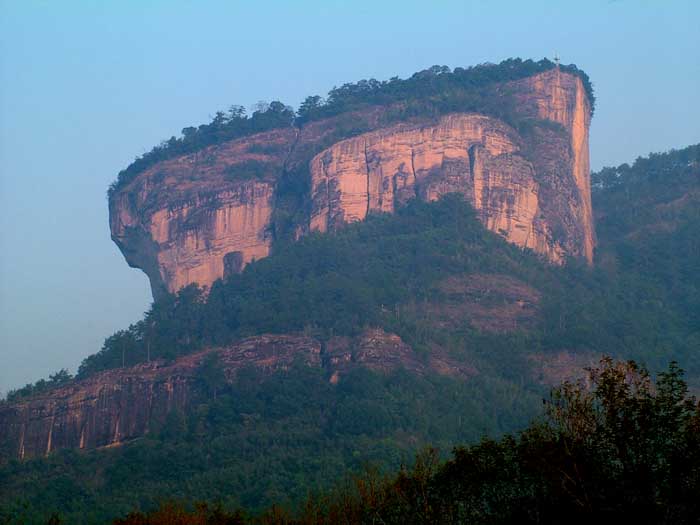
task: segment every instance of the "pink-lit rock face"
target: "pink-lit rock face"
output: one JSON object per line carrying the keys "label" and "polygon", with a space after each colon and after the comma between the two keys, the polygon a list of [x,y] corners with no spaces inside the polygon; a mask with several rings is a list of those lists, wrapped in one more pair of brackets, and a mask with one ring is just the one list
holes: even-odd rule
{"label": "pink-lit rock face", "polygon": [[[191,283],[207,285],[224,276],[228,260],[237,272],[250,261],[268,256],[271,240],[265,231],[271,221],[274,184],[264,181],[245,181],[229,189],[224,189],[209,195],[194,195],[186,202],[158,209],[151,214],[144,229],[148,242],[154,246],[152,255],[157,269],[157,277],[166,285],[168,292],[174,292]],[[127,222],[130,218],[126,212],[120,215],[120,230],[127,232],[129,227],[138,227],[136,222]]]}
{"label": "pink-lit rock face", "polygon": [[412,197],[433,201],[448,193],[456,192],[464,194],[477,211],[477,215],[487,228],[504,236],[511,242],[544,254],[553,262],[560,262],[564,253],[562,246],[552,239],[538,203],[539,186],[533,165],[521,153],[521,139],[515,131],[497,119],[474,114],[454,114],[443,117],[434,125],[399,125],[368,133],[339,142],[313,158],[311,166],[313,208],[310,222],[311,230],[326,231],[346,222],[362,220],[371,212],[392,212]]}
{"label": "pink-lit rock face", "polygon": [[568,133],[572,157],[570,163],[570,171],[573,177],[578,194],[578,202],[571,204],[578,218],[583,235],[582,253],[591,264],[596,241],[591,200],[589,146],[589,133],[591,114],[591,107],[582,81],[579,77],[554,69],[514,83],[519,112],[561,124]]}
{"label": "pink-lit rock face", "polygon": [[[207,286],[227,273],[239,272],[250,261],[266,257],[269,253],[272,239],[269,230],[276,181],[296,135],[293,129],[268,132],[207,148],[199,152],[159,163],[144,172],[110,200],[110,224],[113,239],[121,249],[130,265],[144,270],[149,277],[155,298],[173,292],[191,283]],[[251,161],[265,167],[263,176],[252,177],[247,174]]]}
{"label": "pink-lit rock face", "polygon": [[[595,238],[591,207],[588,143],[590,105],[581,79],[555,69],[534,76],[494,87],[519,118],[525,117],[533,125],[517,130],[497,118],[474,113],[456,113],[436,119],[423,119],[387,125],[386,108],[374,107],[309,123],[300,128],[279,129],[227,142],[153,165],[110,197],[110,224],[112,236],[131,266],[141,268],[149,277],[155,298],[193,283],[208,287],[217,279],[242,270],[250,261],[268,256],[272,247],[280,181],[285,173],[309,178],[309,194],[299,199],[311,205],[296,211],[296,237],[310,231],[329,231],[349,222],[358,221],[375,212],[391,212],[413,197],[432,201],[449,192],[460,192],[472,204],[485,227],[519,246],[531,249],[557,264],[568,256],[583,257],[592,263]],[[332,140],[344,129],[370,130],[344,140]],[[263,169],[253,176],[245,168],[252,162]]]}

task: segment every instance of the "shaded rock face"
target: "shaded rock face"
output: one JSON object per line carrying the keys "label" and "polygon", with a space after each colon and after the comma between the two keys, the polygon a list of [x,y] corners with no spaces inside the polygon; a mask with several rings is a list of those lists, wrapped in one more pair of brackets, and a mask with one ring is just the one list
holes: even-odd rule
{"label": "shaded rock face", "polygon": [[574,198],[570,199],[571,210],[577,221],[581,254],[591,263],[596,242],[591,199],[589,145],[589,133],[591,114],[591,107],[581,79],[573,75],[561,73],[559,69],[554,69],[512,84],[519,111],[524,114],[557,123],[563,126],[567,133],[571,157],[566,167],[568,172],[573,179],[575,189]]}
{"label": "shaded rock face", "polygon": [[207,287],[217,279],[241,271],[250,261],[267,256],[272,248],[278,192],[283,175],[309,176],[309,194],[299,199],[307,204],[293,227],[297,236],[310,231],[329,231],[377,212],[391,212],[413,197],[432,201],[449,192],[460,192],[473,205],[484,226],[521,247],[530,248],[558,264],[567,256],[584,257],[591,263],[595,241],[590,195],[588,144],[590,105],[580,78],[555,69],[535,76],[494,87],[520,117],[532,119],[531,129],[516,130],[494,117],[471,113],[458,113],[441,117],[387,125],[387,108],[376,107],[305,124],[301,129],[281,129],[238,139],[156,164],[110,198],[110,224],[112,236],[130,265],[146,271],[156,298],[194,282]]}
{"label": "shaded rock face", "polygon": [[433,348],[429,355],[419,355],[396,334],[388,333],[380,328],[366,330],[357,338],[341,337],[333,337],[326,343],[323,354],[324,363],[330,374],[330,382],[335,385],[346,374],[356,366],[361,366],[382,373],[386,373],[402,368],[414,374],[422,375],[431,372],[453,377],[466,378],[476,374],[476,370],[468,364],[452,358],[441,348]]}
{"label": "shaded rock face", "polygon": [[521,330],[527,331],[536,327],[541,315],[541,292],[510,276],[499,274],[488,274],[480,273],[461,276],[452,276],[437,284],[437,292],[441,296],[439,301],[430,301],[405,307],[416,309],[428,314],[439,328],[458,329],[466,325],[488,333],[506,333]]}
{"label": "shaded rock face", "polygon": [[129,368],[109,370],[23,401],[0,404],[0,453],[21,459],[42,456],[63,448],[87,449],[114,446],[146,434],[164,423],[169,413],[175,411],[185,412],[207,397],[198,376],[198,370],[207,354],[216,353],[228,382],[235,383],[237,374],[243,367],[253,367],[265,373],[287,370],[296,362],[313,367],[322,367],[331,383],[336,384],[345,373],[356,367],[366,367],[385,374],[399,368],[405,368],[414,373],[422,374],[430,370],[446,375],[466,377],[476,372],[466,365],[437,352],[428,359],[422,359],[397,336],[378,329],[371,329],[355,338],[333,338],[324,345],[316,339],[299,335],[265,335],[252,337],[226,348],[212,349],[182,357],[171,364],[154,362]]}

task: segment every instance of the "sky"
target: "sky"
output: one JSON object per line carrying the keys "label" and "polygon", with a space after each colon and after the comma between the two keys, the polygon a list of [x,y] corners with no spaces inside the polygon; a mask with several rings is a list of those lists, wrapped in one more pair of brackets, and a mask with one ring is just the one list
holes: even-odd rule
{"label": "sky", "polygon": [[598,99],[590,138],[592,169],[629,162],[639,156],[700,142],[700,30],[700,1],[564,1],[332,1],[186,1],[170,0],[70,1],[0,0],[0,394],[66,367],[74,373],[84,357],[99,350],[105,337],[139,319],[151,302],[146,275],[128,267],[109,235],[106,188],[133,159],[187,126],[208,122],[216,111],[237,103],[251,108],[257,101],[278,99],[296,107],[308,95],[326,93],[331,87],[364,78],[404,77],[435,64],[462,67],[514,57],[540,59],[558,54],[564,63],[574,63],[590,75]]}

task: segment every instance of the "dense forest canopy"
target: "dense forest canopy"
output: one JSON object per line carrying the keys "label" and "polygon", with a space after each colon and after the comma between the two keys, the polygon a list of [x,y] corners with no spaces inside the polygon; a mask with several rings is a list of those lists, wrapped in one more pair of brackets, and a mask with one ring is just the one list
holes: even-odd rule
{"label": "dense forest canopy", "polygon": [[[434,447],[425,448],[410,465],[404,458],[401,466],[385,460],[397,452],[381,427],[373,440],[364,427],[372,427],[373,414],[364,403],[363,390],[385,395],[383,408],[396,417],[410,416],[401,406],[426,394],[424,380],[405,376],[391,379],[392,387],[382,392],[376,389],[380,377],[363,375],[340,394],[315,379],[313,371],[300,369],[261,386],[251,378],[218,401],[202,406],[188,418],[177,413],[154,436],[118,450],[83,453],[64,451],[43,459],[0,465],[0,523],[105,523],[113,519],[116,525],[244,525],[328,525],[340,523],[432,524],[589,523],[596,521],[686,525],[697,522],[700,505],[700,404],[689,393],[680,368],[674,363],[655,377],[635,362],[617,362],[605,357],[598,366],[589,370],[588,381],[564,382],[545,399],[544,412],[520,432],[457,445],[448,459]],[[326,395],[341,403],[329,409],[346,420],[325,436],[318,434],[317,410],[324,405]],[[272,410],[261,417],[267,425],[251,440],[251,423],[238,415],[235,405],[242,405],[249,419],[253,410]],[[440,384],[428,412],[439,412],[441,402],[455,394],[448,384]],[[403,423],[407,429],[418,430],[428,414],[416,412]],[[362,469],[357,462],[348,461],[362,449],[376,466]],[[260,465],[231,458],[239,451],[248,459],[258,453],[270,459]],[[275,412],[286,406],[297,414],[290,420]],[[302,478],[314,480],[309,486],[299,487]],[[262,500],[250,498],[255,492],[266,494]],[[418,394],[400,400],[402,391]]]}
{"label": "dense forest canopy", "polygon": [[[416,348],[425,348],[434,342],[452,347],[473,347],[477,341],[502,349],[508,337],[484,334],[471,325],[453,335],[430,328],[430,322],[407,306],[426,297],[439,300],[434,284],[447,276],[484,271],[507,273],[523,280],[545,293],[543,319],[516,347],[591,350],[641,359],[657,367],[672,356],[685,366],[693,382],[700,371],[700,357],[692,350],[700,345],[700,294],[697,276],[700,271],[700,144],[685,149],[638,159],[634,164],[604,169],[592,175],[599,244],[594,271],[572,264],[564,268],[552,268],[530,253],[513,246],[481,227],[468,204],[453,196],[438,204],[413,202],[394,216],[374,216],[364,223],[350,225],[334,235],[313,235],[284,247],[271,256],[248,266],[243,273],[214,284],[207,299],[194,285],[153,305],[142,320],[106,339],[103,350],[85,359],[77,375],[81,378],[104,369],[136,364],[149,357],[171,359],[210,345],[224,345],[242,337],[267,332],[282,333],[306,330],[323,338],[332,333],[353,335],[366,326],[380,326],[395,332]],[[12,400],[47,388],[66,378],[65,372],[8,394]],[[399,323],[385,312],[406,309]],[[496,350],[489,357],[496,363],[499,354]]]}
{"label": "dense forest canopy", "polygon": [[181,504],[166,504],[148,513],[134,511],[124,518],[115,520],[115,525],[163,525],[179,518],[183,523],[286,525],[328,525],[340,523],[427,524],[538,524],[639,523],[683,525],[697,523],[700,508],[700,405],[694,396],[688,395],[682,372],[674,362],[654,381],[647,370],[633,362],[617,363],[605,358],[597,368],[589,369],[589,383],[565,383],[554,390],[545,404],[544,417],[531,423],[523,432],[497,440],[484,438],[479,444],[455,447],[451,459],[442,462],[433,448],[418,454],[414,465],[389,476],[370,470],[309,499],[295,511],[276,506],[255,517],[239,509],[228,513],[221,507],[202,504],[189,511]]}
{"label": "dense forest canopy", "polygon": [[[435,66],[416,73],[406,80],[395,77],[385,81],[371,79],[342,85],[331,90],[325,99],[319,96],[308,96],[296,111],[278,101],[258,104],[251,115],[247,116],[245,107],[234,105],[227,111],[218,111],[210,123],[183,129],[180,137],[172,137],[141,156],[119,174],[117,179],[109,188],[110,195],[122,188],[142,172],[158,162],[197,151],[211,145],[273,129],[303,125],[308,122],[373,105],[389,105],[399,102],[404,106],[398,116],[444,113],[451,111],[476,111],[508,119],[509,111],[483,89],[494,84],[528,77],[556,67],[555,63],[545,58],[539,61],[515,59],[508,59],[498,64],[487,63],[465,68],[458,67],[452,70],[446,66]],[[562,70],[578,76],[582,79],[593,109],[595,101],[592,85],[587,75],[574,65],[560,66]]]}
{"label": "dense forest canopy", "polygon": [[[615,279],[620,284],[636,291],[633,297],[650,312],[658,308],[679,312],[671,326],[665,324],[661,315],[655,317],[645,316],[629,327],[629,331],[637,330],[646,322],[660,322],[657,329],[660,333],[678,333],[688,349],[683,365],[694,374],[700,365],[700,290],[700,144],[682,149],[638,158],[633,165],[624,164],[615,168],[605,168],[592,175],[593,201],[599,245],[597,249],[597,264],[600,270]],[[669,351],[667,345],[661,345],[662,351]]]}
{"label": "dense forest canopy", "polygon": [[[235,384],[220,385],[186,414],[174,412],[147,436],[118,449],[83,452],[66,450],[25,462],[11,460],[0,467],[0,508],[13,515],[45,516],[50,509],[64,512],[73,522],[104,520],[135,508],[149,510],[168,497],[219,500],[230,508],[261,509],[275,502],[293,505],[368,461],[386,469],[397,469],[415,449],[430,443],[446,451],[454,442],[473,443],[484,433],[493,436],[522,429],[536,412],[543,392],[528,357],[535,353],[546,358],[567,351],[637,359],[658,370],[674,359],[686,370],[693,389],[700,385],[700,292],[700,146],[691,146],[592,174],[599,245],[594,269],[573,262],[557,268],[484,229],[462,197],[453,194],[433,204],[413,200],[394,215],[377,215],[328,235],[315,234],[285,246],[225,281],[216,282],[207,297],[193,285],[154,304],[142,320],[108,338],[101,351],[85,359],[77,375],[83,378],[107,369],[133,365],[149,358],[169,360],[207,346],[225,345],[244,336],[266,332],[304,332],[323,340],[333,335],[353,335],[367,327],[381,327],[398,335],[421,355],[438,346],[480,371],[469,381],[430,375],[421,378],[400,370],[387,375],[360,369],[333,387],[318,369],[301,366],[269,376],[248,370]],[[653,503],[642,510],[657,517],[661,505],[673,509],[670,522],[682,522],[688,510],[686,494],[697,488],[697,480],[684,469],[696,461],[697,416],[674,367],[656,389],[646,390],[648,374],[637,366],[624,376],[640,380],[612,393],[611,402],[621,402],[611,426],[605,419],[605,399],[569,389],[562,393],[584,417],[581,437],[568,436],[555,426],[541,434],[537,423],[518,436],[468,447],[422,481],[435,489],[432,503],[448,513],[475,512],[490,524],[521,509],[560,512],[549,504],[561,500],[561,482],[546,464],[531,461],[548,450],[549,465],[571,466],[571,443],[576,444],[576,465],[587,465],[582,482],[599,506],[625,513],[630,507],[611,507],[628,497]],[[461,325],[445,327],[424,306],[452,300],[439,286],[447,279],[484,273],[509,275],[542,293],[538,322],[505,334],[483,331],[466,317]],[[388,508],[407,519],[394,491],[418,481],[413,470],[377,483]],[[62,372],[11,394],[14,401],[71,380]],[[207,361],[200,371],[204,392],[210,391],[217,363]],[[460,494],[447,491],[450,468],[468,484]],[[380,512],[360,494],[350,511]],[[485,510],[477,504],[488,494],[504,495]],[[651,473],[637,458],[657,460]],[[463,478],[477,466],[478,477]],[[633,449],[620,439],[634,439]]]}

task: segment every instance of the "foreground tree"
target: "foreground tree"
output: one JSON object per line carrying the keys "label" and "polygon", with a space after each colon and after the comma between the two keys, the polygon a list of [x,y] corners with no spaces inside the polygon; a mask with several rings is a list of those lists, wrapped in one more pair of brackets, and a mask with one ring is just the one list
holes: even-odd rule
{"label": "foreground tree", "polygon": [[370,471],[349,481],[333,491],[311,498],[297,514],[275,507],[257,518],[245,521],[240,513],[210,517],[205,506],[191,512],[169,506],[149,515],[135,513],[115,524],[161,524],[164,516],[177,510],[179,519],[170,523],[241,523],[318,525],[344,523],[422,524],[577,523],[606,522],[650,524],[697,524],[700,513],[700,404],[689,394],[681,369],[674,363],[654,381],[646,369],[633,362],[617,362],[605,357],[597,368],[588,370],[588,378],[575,384],[566,382],[554,390],[546,404],[544,417],[517,436],[507,436],[499,440],[485,439],[477,445],[455,448],[452,459],[441,464],[437,451],[429,449],[418,456],[414,466],[390,477]]}
{"label": "foreground tree", "polygon": [[616,520],[620,523],[650,523],[669,524],[696,523],[700,512],[700,405],[690,396],[680,368],[674,363],[654,381],[646,369],[632,361],[617,362],[605,357],[597,368],[588,370],[588,378],[577,383],[566,382],[554,390],[545,405],[545,415],[518,436],[507,436],[500,440],[485,439],[477,445],[454,449],[454,458],[439,466],[433,450],[419,456],[413,469],[400,472],[395,478],[381,480],[375,475],[359,478],[343,489],[310,502],[302,515],[295,519],[268,517],[266,523],[485,523],[589,523],[595,520]]}

